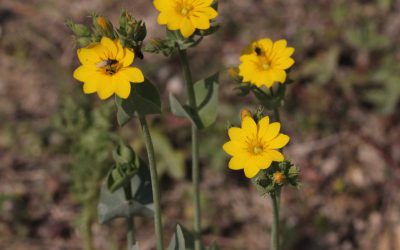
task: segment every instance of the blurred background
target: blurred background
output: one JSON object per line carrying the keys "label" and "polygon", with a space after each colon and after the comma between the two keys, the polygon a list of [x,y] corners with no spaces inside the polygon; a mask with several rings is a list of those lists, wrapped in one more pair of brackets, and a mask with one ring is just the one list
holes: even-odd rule
{"label": "blurred background", "polygon": [[[219,8],[221,29],[214,35],[203,40],[199,47],[189,52],[195,79],[200,79],[228,66],[238,64],[241,50],[253,40],[266,37],[287,39],[290,45],[296,48],[296,63],[291,72],[294,83],[290,87],[283,113],[283,131],[293,137],[286,151],[289,158],[301,168],[301,190],[286,188],[283,193],[281,219],[285,250],[317,250],[321,249],[344,250],[400,250],[400,110],[400,0],[394,0],[259,0],[233,1],[221,0]],[[84,96],[80,84],[72,78],[72,72],[78,65],[73,37],[64,24],[67,19],[83,23],[90,23],[89,13],[94,11],[116,22],[121,8],[125,8],[139,19],[145,20],[148,28],[148,38],[164,36],[164,28],[156,25],[157,13],[150,0],[0,0],[0,249],[17,250],[21,249],[86,250],[125,249],[125,224],[122,219],[105,226],[97,224],[96,207],[99,186],[111,163],[111,151],[122,137],[145,157],[141,135],[134,122],[121,129],[117,126],[113,101],[100,102],[96,96]],[[221,145],[227,140],[226,122],[239,123],[239,110],[245,106],[256,107],[255,97],[237,98],[234,83],[222,72],[218,123],[201,134],[202,199],[204,218],[204,240],[209,243],[217,242],[223,250],[263,250],[269,248],[269,230],[272,219],[270,201],[260,196],[241,171],[229,171]],[[161,55],[145,54],[145,60],[135,62],[158,87],[162,94],[165,113],[160,117],[151,117],[162,188],[162,202],[167,242],[178,222],[190,228],[192,216],[190,178],[190,135],[188,122],[172,116],[168,110],[167,97],[169,92],[184,93],[177,57],[165,58]],[[137,219],[138,239],[143,250],[154,249],[152,220]]]}

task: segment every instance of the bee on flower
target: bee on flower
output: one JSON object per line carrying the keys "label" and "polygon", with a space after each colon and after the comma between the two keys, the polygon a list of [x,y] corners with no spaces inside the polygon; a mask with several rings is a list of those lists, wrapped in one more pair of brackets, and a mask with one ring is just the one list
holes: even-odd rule
{"label": "bee on flower", "polygon": [[131,66],[134,60],[135,54],[130,48],[123,48],[119,40],[112,40],[107,37],[102,37],[100,43],[96,43],[77,50],[78,58],[82,65],[75,70],[73,76],[79,81],[83,82],[83,90],[85,94],[89,94],[97,92],[98,96],[103,100],[108,98],[115,94],[121,98],[126,99],[130,95],[131,89],[131,83],[140,83],[144,82],[144,76],[140,69]]}
{"label": "bee on flower", "polygon": [[295,50],[291,47],[287,47],[287,40],[279,40],[274,42],[270,39],[266,38],[254,42],[249,46],[245,50],[240,58],[241,63],[239,66],[239,75],[243,78],[243,82],[248,82],[258,87],[265,86],[269,89],[276,82],[285,83],[287,76],[285,70],[289,69],[295,62],[293,58],[291,57]]}
{"label": "bee on flower", "polygon": [[167,25],[169,30],[180,30],[181,33],[185,38],[190,37],[194,33],[196,29],[202,30],[206,30],[210,28],[210,21],[218,16],[218,12],[212,7],[213,0],[154,0],[154,6],[160,13],[158,17],[158,23],[161,25]]}
{"label": "bee on flower", "polygon": [[223,150],[232,157],[229,162],[229,168],[233,170],[240,170],[244,169],[245,176],[248,178],[254,178],[261,170],[270,168],[273,161],[278,162],[285,161],[284,156],[281,152],[277,151],[282,148],[288,143],[290,139],[287,135],[280,133],[281,124],[277,122],[270,123],[268,115],[256,122],[251,115],[243,115],[241,127],[233,127],[228,130],[228,133],[230,140],[223,145]]}

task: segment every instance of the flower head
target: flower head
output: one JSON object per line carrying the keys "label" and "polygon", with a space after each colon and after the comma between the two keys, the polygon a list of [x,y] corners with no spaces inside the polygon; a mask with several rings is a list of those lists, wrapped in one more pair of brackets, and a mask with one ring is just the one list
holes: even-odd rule
{"label": "flower head", "polygon": [[239,67],[239,75],[243,77],[243,82],[249,82],[259,87],[263,85],[269,88],[276,82],[284,83],[286,80],[286,74],[285,70],[291,67],[294,63],[294,61],[291,57],[294,52],[294,48],[288,47],[286,40],[281,40],[274,42],[269,39],[261,39],[261,40],[254,42],[246,49],[240,58],[241,63]]}
{"label": "flower head", "polygon": [[251,116],[247,116],[243,118],[241,128],[234,127],[230,128],[228,132],[230,140],[222,146],[225,152],[232,156],[229,162],[229,168],[233,170],[239,170],[243,169],[247,178],[252,178],[257,175],[260,170],[269,168],[272,162],[273,161],[280,162],[284,161],[284,155],[277,150],[285,146],[290,140],[289,136],[280,133],[280,122],[269,123],[269,117],[266,116],[260,120],[257,124]]}
{"label": "flower head", "polygon": [[169,30],[180,30],[184,37],[190,37],[194,33],[196,29],[205,30],[210,29],[210,20],[216,18],[218,14],[211,6],[213,0],[154,0],[154,5],[156,9],[160,11],[158,18],[158,23],[161,25],[167,25]]}
{"label": "flower head", "polygon": [[124,99],[125,99],[129,96],[131,89],[131,82],[136,83],[144,82],[144,77],[140,69],[131,66],[134,60],[134,52],[127,48],[123,48],[118,39],[114,41],[106,37],[103,37],[100,43],[92,44],[85,48],[78,49],[77,54],[82,65],[75,70],[73,74],[74,78],[84,83],[83,86],[83,90],[85,94],[97,93],[100,98],[104,100],[115,94]]}

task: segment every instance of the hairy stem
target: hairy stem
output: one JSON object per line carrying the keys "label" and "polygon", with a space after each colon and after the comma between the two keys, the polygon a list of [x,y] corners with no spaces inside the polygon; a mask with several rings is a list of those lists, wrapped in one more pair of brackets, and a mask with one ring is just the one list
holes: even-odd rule
{"label": "hairy stem", "polygon": [[272,231],[271,250],[280,250],[279,227],[279,199],[279,191],[278,194],[271,194],[272,205],[273,209],[273,216]]}
{"label": "hairy stem", "polygon": [[[202,246],[201,245],[201,216],[200,193],[200,180],[199,157],[199,145],[198,130],[195,124],[193,122],[191,127],[192,135],[192,173],[193,191],[194,221],[194,228],[196,237],[195,240],[195,250],[200,250]],[[184,77],[186,84],[187,94],[190,107],[197,113],[197,107],[195,94],[191,72],[187,56],[186,50],[179,50],[179,55],[183,71]]]}
{"label": "hairy stem", "polygon": [[155,159],[154,149],[149,129],[145,116],[139,116],[139,118],[147,151],[149,165],[150,171],[152,188],[154,205],[155,229],[156,240],[157,250],[164,250],[163,241],[162,218],[161,216],[160,193],[158,178]]}
{"label": "hairy stem", "polygon": [[[130,215],[128,216],[130,217],[126,218],[127,226],[127,249],[130,250],[132,247],[136,242],[135,232],[134,225],[134,217]],[[133,199],[132,194],[131,182],[130,181],[125,184],[124,189],[125,197],[128,202],[131,203]]]}

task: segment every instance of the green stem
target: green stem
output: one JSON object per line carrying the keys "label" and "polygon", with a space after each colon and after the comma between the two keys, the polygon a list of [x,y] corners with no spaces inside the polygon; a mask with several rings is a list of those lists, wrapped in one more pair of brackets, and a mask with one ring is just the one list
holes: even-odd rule
{"label": "green stem", "polygon": [[273,216],[272,231],[271,250],[280,250],[279,227],[279,203],[280,197],[279,199],[280,193],[279,191],[277,194],[271,194],[272,205],[273,209]]}
{"label": "green stem", "polygon": [[[280,122],[280,114],[279,109],[278,107],[274,107],[273,110],[275,118],[277,122]],[[271,97],[274,97],[274,92],[272,88],[272,86],[270,89]]]}
{"label": "green stem", "polygon": [[154,149],[149,129],[146,119],[144,116],[139,115],[139,119],[142,129],[148,157],[150,172],[152,188],[154,205],[155,228],[155,232],[157,245],[157,250],[164,250],[163,241],[162,220],[161,213],[160,196],[160,192],[158,180],[158,176],[156,166]]}
{"label": "green stem", "polygon": [[[202,248],[201,243],[201,216],[200,193],[200,180],[199,157],[199,145],[198,130],[195,124],[193,122],[191,127],[192,135],[192,171],[193,193],[194,219],[195,241],[195,250],[199,250]],[[186,50],[178,50],[181,63],[186,84],[187,94],[190,107],[197,113],[197,107],[195,94],[191,72],[187,56]]]}
{"label": "green stem", "polygon": [[[130,250],[132,247],[136,242],[135,232],[134,227],[134,217],[130,215],[128,216],[130,217],[126,218],[127,226],[127,249]],[[131,203],[133,199],[131,186],[131,182],[130,181],[125,184],[124,189],[125,197],[128,202]]]}

